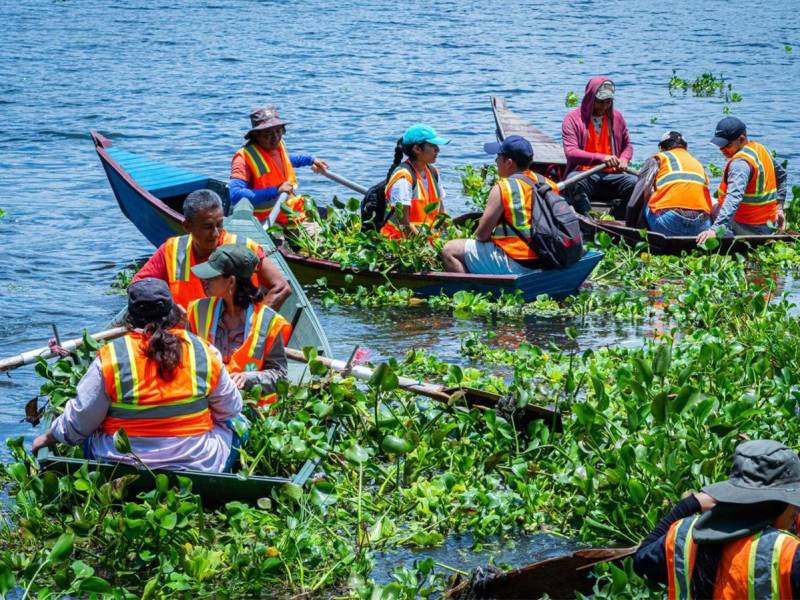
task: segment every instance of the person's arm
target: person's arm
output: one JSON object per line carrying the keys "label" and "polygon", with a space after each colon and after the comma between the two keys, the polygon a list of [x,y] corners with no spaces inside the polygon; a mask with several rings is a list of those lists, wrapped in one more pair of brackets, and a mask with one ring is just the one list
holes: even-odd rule
{"label": "person's arm", "polygon": [[34,441],[32,449],[34,453],[41,447],[59,442],[74,446],[80,444],[97,430],[107,415],[111,401],[106,392],[99,360],[96,358],[89,367],[86,373],[77,385],[75,398],[69,400],[64,407],[64,412],[53,420],[48,432],[38,437]]}
{"label": "person's arm", "polygon": [[[224,365],[223,364],[220,378],[217,385],[208,398],[209,408],[212,419],[215,423],[224,423],[237,415],[241,412],[243,404],[241,394],[239,390],[233,381]],[[212,347],[210,348],[220,357],[219,351]]]}
{"label": "person's arm", "polygon": [[289,157],[290,162],[294,168],[309,166],[311,166],[313,172],[319,172],[327,170],[328,166],[327,162],[325,160],[317,158],[311,155],[301,154],[290,154]]}
{"label": "person's arm", "polygon": [[266,290],[266,295],[263,301],[277,312],[283,303],[291,294],[292,290],[289,284],[280,271],[274,264],[265,254],[260,245],[258,254],[260,261],[257,273],[260,285]]}
{"label": "person's arm", "polygon": [[230,180],[228,185],[230,199],[232,204],[238,203],[241,199],[246,198],[253,204],[254,208],[269,208],[271,203],[275,200],[282,191],[291,192],[293,188],[289,182],[285,182],[280,186],[273,186],[266,188],[255,190],[250,188],[250,174],[244,157],[237,153],[232,159]]}
{"label": "person's arm", "polygon": [[692,494],[678,502],[672,509],[656,526],[653,530],[641,543],[634,557],[634,571],[640,576],[654,582],[667,584],[667,565],[665,543],[665,537],[672,524],[677,521],[702,511],[703,507],[697,496]]}
{"label": "person's arm", "polygon": [[495,228],[498,224],[503,214],[503,208],[499,185],[495,185],[490,192],[486,206],[477,226],[474,236],[477,241],[484,242],[489,241]]}
{"label": "person's arm", "polygon": [[618,120],[621,126],[621,138],[617,155],[620,160],[620,169],[626,168],[633,156],[633,147],[630,140],[629,130],[626,122],[622,114],[615,110],[614,118]]}
{"label": "person's arm", "polygon": [[144,278],[155,278],[167,281],[168,277],[165,255],[164,245],[162,244],[150,258],[133,277],[131,283],[138,281]]}
{"label": "person's arm", "polygon": [[746,187],[751,175],[752,168],[744,159],[737,159],[732,161],[727,173],[727,192],[724,203],[719,212],[712,226],[712,229],[722,226],[727,226],[741,203],[743,199]]}
{"label": "person's arm", "polygon": [[264,393],[271,393],[275,391],[276,383],[281,380],[285,380],[288,375],[288,366],[283,339],[282,335],[278,335],[274,342],[270,351],[264,361],[262,370],[256,371],[248,371],[244,373],[247,389],[257,384],[260,384]]}
{"label": "person's arm", "polygon": [[402,228],[416,233],[416,229],[410,225],[410,206],[412,198],[412,191],[411,182],[403,176],[396,181],[390,188],[388,198],[391,206],[395,208],[391,220]]}
{"label": "person's arm", "polygon": [[579,165],[592,165],[604,162],[606,158],[605,154],[599,153],[587,152],[580,147],[579,140],[579,127],[583,125],[579,117],[573,118],[572,112],[566,116],[562,124],[562,144],[567,159],[572,162]]}
{"label": "person's arm", "polygon": [[773,158],[773,161],[776,178],[777,190],[777,200],[780,205],[784,205],[787,194],[787,174],[786,170],[777,158]]}

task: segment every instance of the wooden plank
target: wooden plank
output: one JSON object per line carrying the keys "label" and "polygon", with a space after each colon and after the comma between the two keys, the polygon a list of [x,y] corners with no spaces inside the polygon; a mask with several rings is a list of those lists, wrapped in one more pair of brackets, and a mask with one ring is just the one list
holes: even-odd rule
{"label": "wooden plank", "polygon": [[544,165],[566,165],[566,158],[561,144],[544,132],[532,126],[526,121],[513,113],[508,107],[505,98],[497,96],[491,96],[492,108],[496,124],[498,140],[502,140],[511,135],[519,135],[529,140],[534,147],[534,163]]}

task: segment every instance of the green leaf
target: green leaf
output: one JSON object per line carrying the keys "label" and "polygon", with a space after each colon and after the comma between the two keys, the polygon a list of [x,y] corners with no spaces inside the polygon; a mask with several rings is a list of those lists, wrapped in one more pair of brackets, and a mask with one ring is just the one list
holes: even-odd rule
{"label": "green leaf", "polygon": [[670,408],[672,412],[679,415],[690,405],[696,402],[700,398],[700,393],[692,386],[687,385],[682,388],[672,402]]}
{"label": "green leaf", "polygon": [[573,406],[573,410],[579,422],[586,427],[591,426],[594,421],[596,416],[596,412],[589,404],[582,402],[578,402]]}
{"label": "green leaf", "polygon": [[71,563],[71,568],[75,574],[75,578],[84,578],[91,577],[94,573],[94,569],[81,560],[76,560]]}
{"label": "green leaf", "polygon": [[668,344],[660,344],[656,349],[654,359],[653,357],[652,371],[655,376],[662,378],[666,376],[671,362],[671,346]]}
{"label": "green leaf", "polygon": [[169,481],[167,476],[162,473],[156,474],[155,483],[156,489],[161,493],[166,493],[169,487]]}
{"label": "green leaf", "polygon": [[337,497],[333,492],[333,486],[329,484],[325,485],[317,484],[312,487],[309,495],[309,499],[312,504],[321,508],[333,505],[337,502]]}
{"label": "green leaf", "polygon": [[361,464],[365,463],[369,459],[369,455],[367,451],[361,446],[357,444],[354,444],[346,450],[343,453],[346,459],[352,463]]}
{"label": "green leaf", "polygon": [[302,497],[303,493],[302,487],[300,485],[290,482],[281,485],[281,493],[286,496],[296,501],[300,501]]}
{"label": "green leaf", "polygon": [[163,516],[160,521],[160,526],[165,529],[170,530],[174,529],[177,523],[177,513],[172,512]]}
{"label": "green leaf", "polygon": [[381,444],[382,449],[388,453],[402,455],[410,452],[413,448],[413,444],[407,440],[398,436],[390,434],[390,435],[385,436]]}
{"label": "green leaf", "polygon": [[653,397],[651,405],[651,412],[654,418],[654,421],[658,424],[663,424],[666,422],[667,414],[667,392],[661,391]]}
{"label": "green leaf", "polygon": [[638,376],[638,382],[646,386],[651,386],[653,379],[653,372],[649,364],[644,359],[637,357],[632,360]]}
{"label": "green leaf", "polygon": [[608,563],[612,579],[612,592],[615,594],[620,594],[626,589],[628,582],[628,577],[624,570],[621,569],[612,563]]}
{"label": "green leaf", "polygon": [[47,560],[50,562],[59,562],[67,558],[72,552],[74,544],[74,535],[65,533],[58,538],[50,552]]}
{"label": "green leaf", "polygon": [[126,454],[131,453],[132,449],[126,430],[123,428],[119,428],[116,432],[113,437],[113,443],[116,450],[122,454]]}
{"label": "green leaf", "polygon": [[83,592],[103,594],[108,594],[112,593],[113,589],[109,583],[100,577],[92,576],[84,580],[80,584],[80,590]]}
{"label": "green leaf", "polygon": [[397,388],[398,384],[398,378],[388,363],[382,363],[377,366],[369,380],[370,385],[382,391],[390,391]]}
{"label": "green leaf", "polygon": [[635,504],[640,505],[643,503],[646,497],[646,492],[645,488],[641,482],[636,479],[628,479],[628,488],[631,498]]}

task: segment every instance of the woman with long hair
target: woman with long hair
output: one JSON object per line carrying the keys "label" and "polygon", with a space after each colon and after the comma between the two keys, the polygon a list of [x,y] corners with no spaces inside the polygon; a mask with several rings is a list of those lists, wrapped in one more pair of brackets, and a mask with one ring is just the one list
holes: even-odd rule
{"label": "woman with long hair", "polygon": [[276,401],[275,387],[278,381],[287,377],[287,363],[285,348],[291,333],[291,327],[285,319],[261,302],[262,295],[249,280],[258,263],[256,255],[244,246],[231,244],[218,247],[210,256],[208,261],[192,267],[193,273],[202,280],[207,297],[191,303],[187,312],[189,330],[215,346],[219,350],[235,384],[240,389],[248,389],[257,384],[261,386],[260,406]]}
{"label": "woman with long hair", "polygon": [[82,444],[86,458],[137,464],[135,456],[116,450],[113,435],[122,428],[127,432],[133,453],[150,468],[186,469],[221,472],[229,461],[234,434],[226,423],[238,415],[242,407],[241,395],[225,368],[218,352],[202,339],[186,331],[182,326],[182,312],[173,302],[167,283],[160,279],[146,278],[131,284],[128,291],[127,334],[102,347],[77,387],[76,397],[68,401],[62,415],[54,419],[49,430],[34,440],[33,451],[59,442],[71,445]]}
{"label": "woman with long hair", "polygon": [[380,232],[391,239],[398,239],[408,232],[416,234],[423,224],[431,226],[440,212],[444,212],[442,201],[445,193],[441,186],[439,170],[433,165],[437,159],[441,145],[449,144],[449,140],[438,136],[432,127],[421,124],[417,124],[408,128],[396,143],[394,160],[388,176],[385,191],[387,202],[387,219]]}

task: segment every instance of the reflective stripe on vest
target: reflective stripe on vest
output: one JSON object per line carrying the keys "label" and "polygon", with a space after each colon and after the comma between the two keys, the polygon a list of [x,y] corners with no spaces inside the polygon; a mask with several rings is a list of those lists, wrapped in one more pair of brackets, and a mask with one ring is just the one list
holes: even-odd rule
{"label": "reflective stripe on vest", "polygon": [[667,562],[668,588],[668,600],[691,600],[691,582],[696,554],[696,543],[691,539],[692,531],[699,516],[679,520],[673,523],[668,530],[665,542],[665,550]]}
{"label": "reflective stripe on vest", "polygon": [[[192,251],[192,235],[185,235],[168,239],[164,246],[164,252],[169,286],[174,301],[185,308],[193,301],[206,296],[201,280],[191,272],[191,267],[197,264]],[[245,237],[223,231],[220,235],[217,245],[232,244],[243,245],[247,247],[257,255],[260,247],[255,241]],[[257,289],[260,285],[258,275],[254,274],[251,280]]]}
{"label": "reflective stripe on vest", "polygon": [[164,380],[158,377],[158,365],[144,354],[146,339],[143,334],[131,332],[103,347],[98,353],[106,392],[112,401],[109,410],[101,426],[105,434],[112,435],[121,427],[134,437],[182,437],[198,435],[211,430],[212,424],[208,406],[208,397],[217,386],[222,368],[221,363],[203,341],[183,330],[173,329],[172,333],[180,339],[182,356],[172,380]]}
{"label": "reflective stripe on vest", "polygon": [[727,178],[732,161],[739,159],[746,161],[751,168],[751,174],[745,189],[742,200],[733,218],[737,222],[745,224],[764,224],[775,219],[777,212],[777,180],[772,157],[765,147],[758,142],[750,141],[737,152],[726,164],[722,181],[718,192],[720,207],[724,204],[727,194]]}
{"label": "reflective stripe on vest", "polygon": [[[531,229],[534,192],[532,185],[535,181],[540,183],[546,180],[532,171],[528,170],[513,175],[507,178],[501,178],[498,182],[503,209],[503,216],[498,224],[492,232],[491,240],[514,260],[533,260],[539,257],[529,246],[532,240],[528,235]],[[521,239],[511,228],[505,224],[509,223],[521,233],[525,239]]]}
{"label": "reflective stripe on vest", "polygon": [[673,150],[659,153],[654,156],[659,162],[659,169],[656,175],[655,190],[649,199],[648,205],[651,210],[680,209],[698,210],[710,215],[712,207],[710,195],[708,189],[708,179],[701,164],[684,149],[679,148]]}
{"label": "reflective stripe on vest", "polygon": [[[390,196],[392,186],[401,179],[405,179],[412,188],[412,198],[410,206],[409,221],[412,225],[432,224],[439,213],[441,208],[441,189],[439,181],[439,173],[435,166],[426,166],[422,174],[407,160],[396,168],[390,177],[385,187],[385,193],[387,200],[387,212],[391,209]],[[436,203],[436,208],[429,212],[425,213],[425,207],[432,203]]]}
{"label": "reflective stripe on vest", "polygon": [[[247,166],[250,177],[248,183],[251,189],[256,190],[279,186],[285,181],[289,181],[295,189],[297,185],[297,179],[287,151],[283,142],[281,140],[278,150],[281,165],[276,164],[271,155],[257,144],[251,142],[238,150],[236,154],[243,157]],[[292,217],[294,222],[304,221],[305,217],[303,213],[304,205],[302,197],[298,196],[291,196],[283,205],[300,214]],[[266,220],[272,210],[272,206],[256,208],[253,213],[262,223]],[[289,220],[286,214],[282,210],[277,219],[278,224],[287,225]]]}
{"label": "reflective stripe on vest", "polygon": [[[263,370],[265,360],[269,355],[279,334],[286,345],[291,333],[291,325],[281,316],[266,306],[249,307],[245,322],[246,337],[242,345],[224,360],[229,372],[241,372]],[[189,329],[210,343],[214,342],[217,327],[224,303],[220,297],[203,298],[192,304],[189,310]],[[261,398],[259,404],[274,402],[275,394],[269,394]]]}

